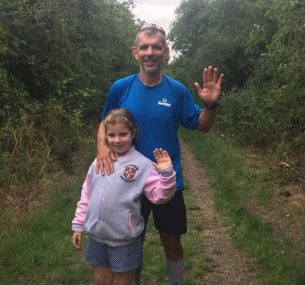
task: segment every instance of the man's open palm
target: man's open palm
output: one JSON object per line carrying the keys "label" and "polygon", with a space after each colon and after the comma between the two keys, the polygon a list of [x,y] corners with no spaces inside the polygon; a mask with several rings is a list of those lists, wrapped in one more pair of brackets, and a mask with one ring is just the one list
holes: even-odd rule
{"label": "man's open palm", "polygon": [[203,74],[203,87],[201,88],[200,84],[197,82],[195,82],[195,86],[198,93],[198,96],[202,99],[207,103],[217,103],[221,94],[221,86],[224,75],[222,73],[218,78],[218,69],[211,66],[208,66],[210,67],[204,69]]}

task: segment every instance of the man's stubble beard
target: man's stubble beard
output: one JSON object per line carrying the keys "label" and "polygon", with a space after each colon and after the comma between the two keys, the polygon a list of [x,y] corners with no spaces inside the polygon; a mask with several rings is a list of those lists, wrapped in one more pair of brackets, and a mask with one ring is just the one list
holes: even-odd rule
{"label": "man's stubble beard", "polygon": [[156,66],[152,69],[154,70],[150,70],[150,68],[146,68],[145,66],[145,62],[141,60],[140,65],[143,72],[149,75],[156,75],[160,73],[161,71],[162,66],[162,62],[157,61],[156,64]]}

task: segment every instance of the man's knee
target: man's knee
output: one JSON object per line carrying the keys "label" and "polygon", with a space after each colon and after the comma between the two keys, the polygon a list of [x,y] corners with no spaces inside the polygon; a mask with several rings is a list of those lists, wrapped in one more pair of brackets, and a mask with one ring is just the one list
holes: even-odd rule
{"label": "man's knee", "polygon": [[171,260],[180,260],[182,257],[183,259],[183,248],[181,242],[181,236],[179,235],[173,235],[165,234],[160,232],[160,236],[162,244],[164,248],[165,253],[167,258]]}

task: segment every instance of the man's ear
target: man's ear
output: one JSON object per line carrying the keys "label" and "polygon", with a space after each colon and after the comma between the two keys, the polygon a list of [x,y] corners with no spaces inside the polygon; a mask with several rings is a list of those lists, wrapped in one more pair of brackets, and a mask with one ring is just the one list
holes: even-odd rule
{"label": "man's ear", "polygon": [[138,56],[136,47],[132,47],[131,52],[132,56],[137,60],[138,60]]}
{"label": "man's ear", "polygon": [[169,47],[166,47],[166,48],[163,58],[165,59],[163,60],[168,60],[170,57],[170,51]]}

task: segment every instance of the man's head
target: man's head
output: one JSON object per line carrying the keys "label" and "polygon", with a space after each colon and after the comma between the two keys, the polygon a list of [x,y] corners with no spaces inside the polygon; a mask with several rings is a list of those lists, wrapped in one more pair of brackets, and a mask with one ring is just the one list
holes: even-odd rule
{"label": "man's head", "polygon": [[167,45],[165,32],[162,27],[155,24],[145,23],[139,30],[136,37],[135,45],[132,49],[132,53],[134,57],[139,63],[141,72],[150,76],[158,75],[160,74],[163,61],[169,58],[169,49]]}
{"label": "man's head", "polygon": [[149,36],[152,36],[156,34],[161,34],[162,36],[161,35],[162,42],[165,48],[167,45],[166,34],[163,28],[160,26],[156,24],[148,23],[144,23],[140,28],[136,36],[135,42],[135,46],[139,45],[138,44],[138,41],[139,35],[144,33],[145,34]]}

